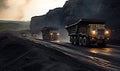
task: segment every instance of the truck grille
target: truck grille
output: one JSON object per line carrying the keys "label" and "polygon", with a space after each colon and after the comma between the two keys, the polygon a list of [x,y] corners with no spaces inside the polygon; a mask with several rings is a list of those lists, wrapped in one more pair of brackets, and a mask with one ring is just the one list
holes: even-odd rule
{"label": "truck grille", "polygon": [[105,38],[104,33],[105,30],[103,29],[98,29],[97,34],[97,38],[100,39],[104,39]]}
{"label": "truck grille", "polygon": [[104,30],[103,29],[99,29],[98,31],[98,35],[104,35]]}

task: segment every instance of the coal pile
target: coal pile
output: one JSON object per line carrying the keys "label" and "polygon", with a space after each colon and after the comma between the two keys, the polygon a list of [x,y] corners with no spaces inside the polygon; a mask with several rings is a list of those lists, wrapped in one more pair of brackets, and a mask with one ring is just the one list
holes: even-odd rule
{"label": "coal pile", "polygon": [[86,69],[82,63],[80,63],[74,59],[70,57],[65,55],[62,53],[50,48],[45,47],[39,44],[37,44],[33,42],[26,39],[23,39],[15,36],[9,33],[0,33],[0,71],[76,71],[80,70],[82,71]]}

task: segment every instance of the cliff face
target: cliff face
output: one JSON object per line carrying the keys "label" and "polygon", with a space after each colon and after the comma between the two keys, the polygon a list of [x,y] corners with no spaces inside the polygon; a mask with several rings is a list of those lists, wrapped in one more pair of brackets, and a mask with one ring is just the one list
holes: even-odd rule
{"label": "cliff face", "polygon": [[[120,32],[119,28],[120,28],[119,20],[120,18],[120,1],[118,0],[70,0],[68,1],[67,1],[63,7],[64,8],[60,8],[49,11],[45,16],[33,17],[32,21],[36,22],[37,23],[31,23],[31,29],[32,31],[36,31],[40,30],[41,26],[50,26],[59,27],[57,28],[62,27],[62,29],[64,29],[63,26],[67,25],[65,24],[69,24],[73,23],[82,18],[91,19],[97,19],[106,20],[107,24],[107,26],[111,29],[112,29],[113,32],[111,32],[115,35],[116,35],[118,34],[114,32]],[[35,21],[34,20],[35,18]]]}
{"label": "cliff face", "polygon": [[90,18],[95,19],[93,18],[98,19],[102,19],[107,21],[107,23],[113,24],[114,22],[114,25],[118,23],[120,16],[120,12],[119,14],[120,10],[120,1],[116,0],[70,0],[64,5],[63,9],[64,13],[63,11],[64,15],[64,22],[66,23],[73,22],[81,18]]}
{"label": "cliff face", "polygon": [[40,16],[36,16],[31,18],[31,22],[30,26],[32,33],[36,33],[40,32],[43,27],[51,27],[60,28],[61,20],[61,16],[60,16],[62,12],[61,13],[61,8],[58,8],[54,10],[50,10],[46,15]]}

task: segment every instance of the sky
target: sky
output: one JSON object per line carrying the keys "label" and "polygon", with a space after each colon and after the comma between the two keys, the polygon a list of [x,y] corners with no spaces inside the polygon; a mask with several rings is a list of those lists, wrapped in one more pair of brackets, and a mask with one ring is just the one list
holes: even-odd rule
{"label": "sky", "polygon": [[53,9],[58,7],[62,7],[65,3],[67,0],[0,0],[0,20],[15,20],[24,21],[28,21],[30,20],[32,16],[37,16],[46,14],[50,9]]}

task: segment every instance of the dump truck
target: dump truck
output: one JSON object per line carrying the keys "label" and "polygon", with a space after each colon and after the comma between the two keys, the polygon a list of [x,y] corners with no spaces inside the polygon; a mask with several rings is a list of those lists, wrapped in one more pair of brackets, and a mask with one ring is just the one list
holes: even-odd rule
{"label": "dump truck", "polygon": [[59,41],[60,33],[59,34],[58,29],[51,27],[45,27],[41,30],[42,32],[42,36],[44,41],[54,41],[58,42]]}
{"label": "dump truck", "polygon": [[84,19],[80,19],[79,21],[73,24],[71,24],[64,27],[67,29],[67,30],[70,37],[70,42],[75,45],[78,44],[81,46],[87,46],[93,44],[95,44],[105,46],[107,42],[109,39],[110,35],[110,31],[106,29],[105,22],[105,21],[98,20]]}

